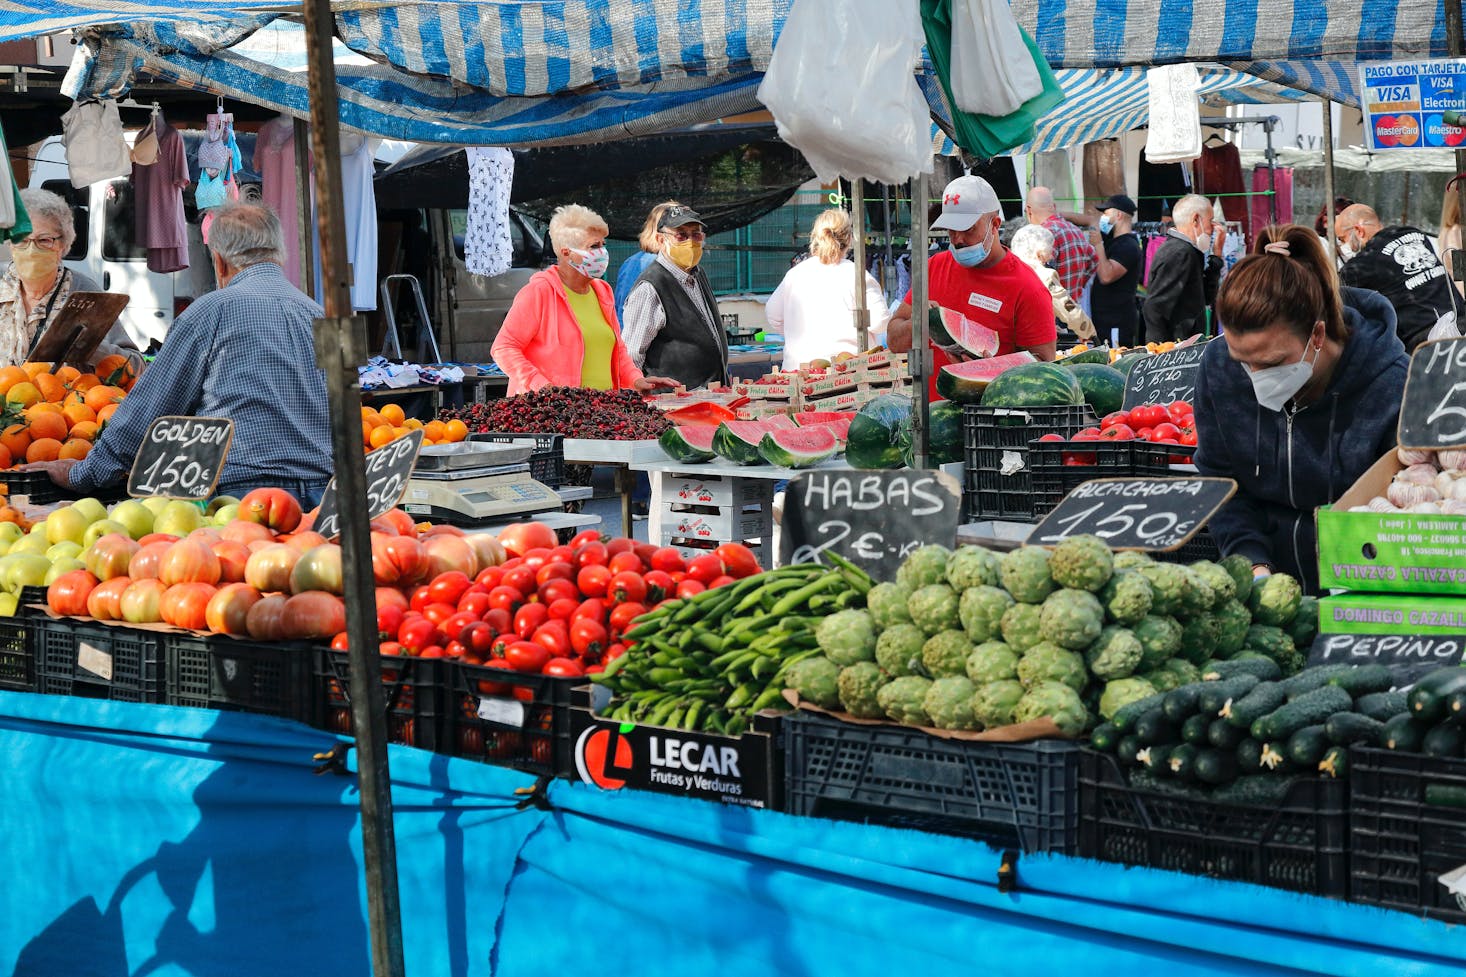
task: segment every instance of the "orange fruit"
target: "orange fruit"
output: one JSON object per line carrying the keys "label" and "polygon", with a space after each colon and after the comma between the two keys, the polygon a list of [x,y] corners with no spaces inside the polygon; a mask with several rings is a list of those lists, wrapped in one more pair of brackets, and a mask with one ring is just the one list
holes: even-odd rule
{"label": "orange fruit", "polygon": [[104,384],[100,384],[86,391],[85,404],[100,414],[101,410],[106,406],[120,401],[125,395],[125,391],[118,387]]}
{"label": "orange fruit", "polygon": [[83,373],[74,380],[71,385],[75,391],[80,391],[83,393],[100,384],[100,379],[93,374],[89,373]]}
{"label": "orange fruit", "polygon": [[456,419],[452,419],[444,425],[447,440],[451,442],[461,442],[465,440],[468,434],[468,430],[467,426],[463,421]]}
{"label": "orange fruit", "polygon": [[64,383],[69,385],[81,375],[81,371],[74,367],[69,365],[63,365],[55,371],[55,376]]}
{"label": "orange fruit", "polygon": [[45,362],[39,362],[33,361],[22,364],[22,368],[29,378],[33,379],[40,374],[49,372],[49,364]]}
{"label": "orange fruit", "polygon": [[0,369],[0,393],[7,393],[10,388],[18,383],[30,379],[24,370],[18,366],[11,365]]}
{"label": "orange fruit", "polygon": [[24,407],[28,407],[42,401],[42,394],[35,384],[28,380],[16,384],[7,391],[6,398],[8,402],[18,404]]}
{"label": "orange fruit", "polygon": [[83,422],[96,420],[96,412],[81,402],[67,403],[63,408],[62,413],[72,425]]}
{"label": "orange fruit", "polygon": [[0,431],[0,445],[7,449],[13,458],[23,458],[32,441],[28,425],[24,424],[14,424]]}
{"label": "orange fruit", "polygon": [[80,460],[85,458],[91,449],[91,442],[78,438],[68,439],[63,443],[58,453],[58,458],[64,460]]}
{"label": "orange fruit", "polygon": [[8,448],[0,444],[0,469],[10,468],[13,463],[13,458]]}
{"label": "orange fruit", "polygon": [[438,442],[444,439],[446,432],[445,424],[441,421],[437,420],[431,420],[423,426],[425,438],[434,442]]}
{"label": "orange fruit", "polygon": [[113,415],[120,406],[118,403],[109,403],[97,411],[97,419],[100,424],[105,424]]}
{"label": "orange fruit", "polygon": [[134,375],[132,365],[126,357],[120,354],[112,354],[98,361],[94,368],[95,374],[106,384],[116,385],[120,387],[124,386]]}
{"label": "orange fruit", "polygon": [[63,414],[63,407],[59,404],[45,401],[41,401],[24,409],[23,413],[28,420],[40,414],[49,414],[60,416]]}
{"label": "orange fruit", "polygon": [[100,425],[95,421],[88,420],[86,421],[78,421],[71,428],[69,434],[71,438],[93,441],[99,432]]}
{"label": "orange fruit", "polygon": [[66,418],[62,414],[47,412],[39,412],[30,417],[31,434],[34,439],[46,439],[65,440],[69,429]]}
{"label": "orange fruit", "polygon": [[402,426],[405,419],[404,412],[400,405],[393,403],[388,403],[383,406],[379,412],[382,418],[395,427]]}
{"label": "orange fruit", "polygon": [[34,382],[46,402],[57,403],[61,402],[68,392],[65,383],[53,374],[47,373],[42,373],[34,378]]}
{"label": "orange fruit", "polygon": [[393,429],[386,425],[380,425],[371,429],[368,439],[368,443],[371,448],[378,448],[388,443],[393,440],[392,433]]}
{"label": "orange fruit", "polygon": [[361,418],[364,425],[377,415],[377,412],[372,408],[364,405],[361,409]]}
{"label": "orange fruit", "polygon": [[33,441],[26,451],[26,462],[32,462],[53,461],[58,459],[63,442],[53,438],[43,438]]}
{"label": "orange fruit", "polygon": [[423,428],[423,422],[416,418],[406,418],[401,425],[409,431]]}

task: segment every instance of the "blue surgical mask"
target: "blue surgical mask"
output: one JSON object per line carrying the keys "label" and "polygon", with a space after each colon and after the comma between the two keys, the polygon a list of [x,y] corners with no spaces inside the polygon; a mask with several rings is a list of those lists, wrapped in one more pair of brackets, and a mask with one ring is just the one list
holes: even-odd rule
{"label": "blue surgical mask", "polygon": [[971,268],[979,266],[986,260],[990,253],[986,240],[964,247],[949,247],[956,262],[963,267]]}
{"label": "blue surgical mask", "polygon": [[1113,222],[1108,215],[1101,215],[1098,222],[1098,228],[1101,234],[1110,234],[1114,228]]}

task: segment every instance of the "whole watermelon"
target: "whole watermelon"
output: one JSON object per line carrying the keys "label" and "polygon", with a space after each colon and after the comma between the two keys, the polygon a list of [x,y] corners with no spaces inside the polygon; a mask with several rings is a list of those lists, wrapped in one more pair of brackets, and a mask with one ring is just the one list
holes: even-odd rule
{"label": "whole watermelon", "polygon": [[1064,358],[1063,365],[1074,366],[1081,364],[1108,364],[1110,360],[1110,349],[1105,346],[1099,346]]}
{"label": "whole watermelon", "polygon": [[990,382],[982,397],[981,405],[992,407],[1027,407],[1072,406],[1085,404],[1083,390],[1073,370],[1051,362],[1037,362],[1011,368]]}
{"label": "whole watermelon", "polygon": [[901,430],[904,423],[909,428],[912,403],[909,395],[885,394],[866,404],[851,422],[847,437],[846,460],[854,469],[894,469],[902,466],[902,449]]}
{"label": "whole watermelon", "polygon": [[1091,363],[1080,363],[1068,368],[1080,384],[1085,402],[1089,404],[1097,416],[1102,418],[1107,414],[1121,410],[1126,382],[1126,375],[1110,366]]}
{"label": "whole watermelon", "polygon": [[1125,353],[1109,365],[1127,377],[1133,366],[1148,355],[1150,355],[1146,349],[1141,349]]}
{"label": "whole watermelon", "polygon": [[[961,405],[940,400],[931,404],[929,409],[930,451],[928,462],[931,467],[963,460],[964,455]],[[914,460],[915,441],[909,413],[901,428],[900,435],[902,463],[908,467],[915,467]]]}

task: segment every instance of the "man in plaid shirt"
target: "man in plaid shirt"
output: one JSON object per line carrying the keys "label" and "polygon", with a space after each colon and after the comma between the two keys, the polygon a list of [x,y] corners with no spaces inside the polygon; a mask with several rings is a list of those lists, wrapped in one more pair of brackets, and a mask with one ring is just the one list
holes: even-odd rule
{"label": "man in plaid shirt", "polygon": [[1084,232],[1059,215],[1051,189],[1036,186],[1031,188],[1025,203],[1025,217],[1028,222],[1042,225],[1052,233],[1054,240],[1054,265],[1061,283],[1077,302],[1088,288],[1097,266],[1096,252]]}

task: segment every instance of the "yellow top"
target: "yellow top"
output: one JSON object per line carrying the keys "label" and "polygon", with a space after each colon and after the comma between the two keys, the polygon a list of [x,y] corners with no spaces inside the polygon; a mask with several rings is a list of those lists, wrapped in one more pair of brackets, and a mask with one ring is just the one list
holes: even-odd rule
{"label": "yellow top", "polygon": [[581,368],[581,386],[588,389],[610,390],[613,386],[611,363],[615,341],[614,333],[606,320],[594,288],[582,294],[566,287],[564,292],[581,331],[584,343],[584,353]]}

